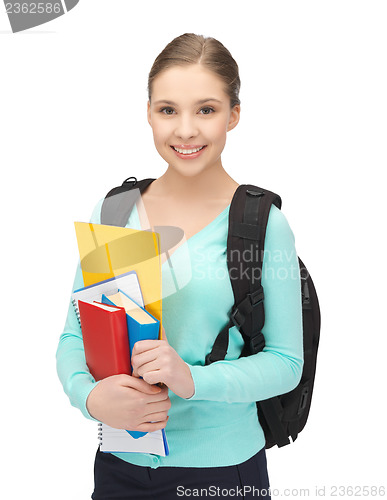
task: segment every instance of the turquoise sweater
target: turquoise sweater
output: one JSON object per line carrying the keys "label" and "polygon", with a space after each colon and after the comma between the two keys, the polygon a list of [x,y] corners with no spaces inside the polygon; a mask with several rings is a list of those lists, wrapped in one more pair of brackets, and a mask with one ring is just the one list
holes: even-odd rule
{"label": "turquoise sweater", "polygon": [[[229,206],[209,224],[178,247],[162,265],[163,323],[169,343],[189,366],[195,385],[195,394],[189,399],[179,398],[170,391],[171,407],[166,432],[170,450],[170,456],[162,457],[146,454],[114,454],[120,458],[137,465],[155,468],[161,466],[200,467],[228,466],[244,462],[265,446],[264,434],[258,422],[255,402],[292,390],[300,380],[303,363],[301,298],[298,265],[293,234],[282,212],[273,206],[270,213],[266,236],[262,280],[265,296],[265,320],[264,333],[266,344],[263,352],[239,359],[243,343],[241,336],[234,326],[230,331],[230,343],[226,359],[204,367],[205,356],[210,351],[216,336],[228,321],[228,314],[234,302],[232,289],[227,269],[226,252]],[[57,368],[59,377],[72,405],[79,408],[86,417],[93,420],[86,410],[86,399],[96,383],[86,367],[81,332],[73,307],[70,303],[67,319],[57,350]],[[126,227],[141,229],[137,210],[135,206]],[[83,287],[82,274],[78,265],[73,290]],[[94,211],[90,222],[100,223],[101,201]]]}

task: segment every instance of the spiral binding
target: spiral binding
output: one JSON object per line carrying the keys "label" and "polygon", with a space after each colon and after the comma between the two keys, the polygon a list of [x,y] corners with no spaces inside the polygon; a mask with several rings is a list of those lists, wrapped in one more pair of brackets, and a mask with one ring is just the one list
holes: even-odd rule
{"label": "spiral binding", "polygon": [[80,325],[81,325],[80,316],[79,310],[77,306],[77,301],[74,299],[72,299],[72,303],[74,307],[75,311],[79,324]]}
{"label": "spiral binding", "polygon": [[98,438],[99,446],[102,446],[103,442],[102,435],[103,437],[102,428],[102,423],[98,423]]}

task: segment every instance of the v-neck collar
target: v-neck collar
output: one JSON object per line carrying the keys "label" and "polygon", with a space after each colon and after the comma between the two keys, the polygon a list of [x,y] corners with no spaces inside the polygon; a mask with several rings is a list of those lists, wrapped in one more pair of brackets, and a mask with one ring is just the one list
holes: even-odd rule
{"label": "v-neck collar", "polygon": [[172,254],[168,254],[168,258],[161,264],[164,265],[168,260],[169,264],[173,255],[186,245],[188,245],[195,241],[201,236],[205,235],[209,231],[222,219],[224,214],[229,210],[230,204],[210,222],[197,232],[187,239],[185,238],[183,242],[179,244],[179,246],[174,250]]}
{"label": "v-neck collar", "polygon": [[215,225],[225,212],[229,210],[230,206],[230,204],[228,204],[225,209],[221,212],[211,221],[201,229],[192,235],[190,238],[186,239],[186,242],[190,242],[193,238],[194,239],[203,233],[207,232],[213,225]]}
{"label": "v-neck collar", "polygon": [[[184,241],[170,254],[168,252],[168,258],[161,264],[164,265],[168,261],[170,261],[171,257],[183,246],[189,243],[195,242],[197,238],[204,235],[217,224],[218,221],[223,218],[224,214],[229,211],[231,203],[229,203],[215,218],[198,231],[188,238],[188,239],[184,237]],[[140,220],[136,204],[135,203],[136,216],[138,221],[138,225],[140,229],[142,229]]]}

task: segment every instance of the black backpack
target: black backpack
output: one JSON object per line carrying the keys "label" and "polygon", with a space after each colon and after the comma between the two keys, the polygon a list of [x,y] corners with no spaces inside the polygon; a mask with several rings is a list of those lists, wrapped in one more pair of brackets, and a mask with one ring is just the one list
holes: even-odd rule
{"label": "black backpack", "polygon": [[[281,209],[281,198],[276,194],[252,185],[239,185],[233,197],[229,212],[229,229],[227,243],[227,261],[235,302],[230,314],[230,321],[218,335],[214,342],[212,350],[206,357],[205,364],[225,359],[229,338],[229,329],[235,325],[243,337],[245,344],[241,356],[257,353],[263,350],[265,341],[262,331],[264,324],[264,293],[261,283],[262,265],[266,227],[272,203]],[[266,437],[266,449],[275,445],[281,447],[290,443],[290,438],[294,441],[305,426],[309,413],[315,376],[317,354],[320,334],[320,311],[318,299],[313,282],[305,266],[299,258],[302,297],[303,339],[304,363],[302,377],[298,386],[288,393],[265,400],[257,402],[258,417]],[[101,216],[101,224],[125,227],[138,195],[155,179],[146,179],[138,181],[133,176],[124,181],[122,185],[109,191],[102,205]],[[233,256],[237,254],[242,255],[245,249],[258,258],[255,262],[243,261],[244,270],[238,279],[231,279],[231,268],[233,264]]]}

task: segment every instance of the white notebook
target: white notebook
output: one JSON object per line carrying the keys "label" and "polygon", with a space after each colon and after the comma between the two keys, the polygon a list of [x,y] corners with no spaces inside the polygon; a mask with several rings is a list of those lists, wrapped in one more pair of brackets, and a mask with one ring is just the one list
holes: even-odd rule
{"label": "white notebook", "polygon": [[109,295],[117,293],[119,288],[120,289],[133,299],[136,303],[143,307],[144,307],[144,303],[142,294],[137,274],[134,270],[121,275],[74,291],[72,295],[72,300],[79,322],[80,320],[78,306],[78,300],[87,301],[93,301],[102,302],[102,294]]}
{"label": "white notebook", "polygon": [[161,456],[165,456],[169,454],[169,451],[164,429],[152,432],[149,432],[142,437],[135,439],[125,430],[111,428],[105,424],[99,422],[99,431],[98,435],[100,444],[100,451],[113,453],[126,452],[148,453]]}

